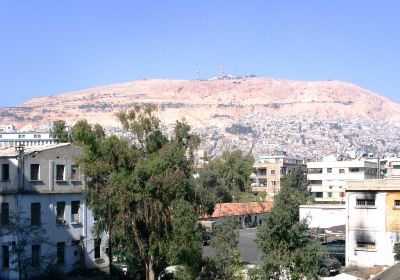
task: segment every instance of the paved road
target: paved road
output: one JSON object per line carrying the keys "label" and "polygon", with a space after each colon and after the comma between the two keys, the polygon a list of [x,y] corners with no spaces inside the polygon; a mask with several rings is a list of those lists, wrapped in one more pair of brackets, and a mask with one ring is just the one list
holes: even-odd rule
{"label": "paved road", "polygon": [[[248,229],[239,229],[240,234],[238,248],[240,252],[242,261],[249,264],[257,264],[261,263],[262,252],[257,246],[255,242],[257,228],[250,228]],[[213,252],[210,246],[203,246],[203,256],[210,256]]]}

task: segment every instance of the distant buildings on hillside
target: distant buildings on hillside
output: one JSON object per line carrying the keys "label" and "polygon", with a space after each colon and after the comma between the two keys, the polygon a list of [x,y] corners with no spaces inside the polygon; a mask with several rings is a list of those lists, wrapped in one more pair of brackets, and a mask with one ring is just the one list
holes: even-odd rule
{"label": "distant buildings on hillside", "polygon": [[28,147],[33,146],[41,146],[45,145],[54,144],[55,140],[51,136],[49,131],[16,131],[14,126],[10,125],[3,125],[0,129],[0,149],[11,147],[24,146]]}
{"label": "distant buildings on hillside", "polygon": [[254,166],[254,170],[250,177],[252,181],[251,187],[253,192],[264,193],[267,195],[266,200],[273,200],[274,196],[280,191],[281,178],[286,175],[291,174],[292,170],[296,168],[301,168],[304,170],[306,169],[306,165],[305,160],[297,157],[293,157],[287,156],[285,152],[281,151],[277,151],[274,155],[266,156],[257,156]]}

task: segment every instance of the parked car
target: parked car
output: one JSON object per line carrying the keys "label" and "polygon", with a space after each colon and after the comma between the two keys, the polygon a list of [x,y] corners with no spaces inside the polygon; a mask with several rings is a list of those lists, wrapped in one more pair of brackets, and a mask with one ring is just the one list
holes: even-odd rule
{"label": "parked car", "polygon": [[175,265],[171,266],[165,267],[158,277],[158,280],[166,280],[175,279],[178,271],[179,269],[183,269],[184,267],[181,265]]}
{"label": "parked car", "polygon": [[319,273],[320,276],[327,277],[331,275],[331,273],[339,273],[339,272],[341,268],[341,263],[335,258],[328,255],[321,260],[321,261]]}

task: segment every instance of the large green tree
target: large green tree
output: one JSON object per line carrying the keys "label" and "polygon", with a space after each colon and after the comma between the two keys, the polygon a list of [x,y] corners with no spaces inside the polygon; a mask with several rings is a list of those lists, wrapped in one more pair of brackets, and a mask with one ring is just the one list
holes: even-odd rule
{"label": "large green tree", "polygon": [[[117,116],[126,132],[127,138],[118,137],[114,135],[106,137],[99,126],[91,126],[84,121],[77,124],[72,131],[72,139],[82,147],[84,152],[81,162],[85,173],[89,178],[86,190],[88,202],[94,212],[100,219],[98,225],[99,229],[106,229],[112,234],[110,239],[127,241],[134,246],[125,244],[123,248],[137,251],[146,268],[146,279],[155,279],[157,271],[169,256],[171,262],[183,262],[188,258],[184,264],[193,265],[201,254],[200,235],[193,235],[197,228],[197,216],[193,216],[187,220],[175,220],[183,217],[176,207],[196,208],[196,199],[192,167],[191,153],[197,146],[200,140],[197,136],[190,133],[190,127],[182,122],[176,122],[174,134],[169,140],[161,131],[159,121],[155,115],[156,106],[151,105],[135,106],[132,110],[118,113]],[[186,239],[194,241],[189,246],[177,248],[175,242]],[[175,248],[177,254],[172,254],[171,246]],[[185,225],[185,229],[178,229],[179,224]]]}
{"label": "large green tree", "polygon": [[240,253],[238,249],[239,237],[239,220],[235,217],[227,217],[222,219],[216,224],[211,241],[211,246],[213,249],[213,254],[210,258],[201,275],[202,279],[218,279],[222,280],[227,279],[235,280],[243,279],[243,275],[241,273],[242,265],[240,259]]}
{"label": "large green tree", "polygon": [[[210,202],[214,198],[216,202],[230,202],[239,200],[243,194],[249,191],[251,183],[250,176],[253,169],[254,157],[249,154],[245,154],[239,150],[232,151],[226,151],[220,156],[213,159],[200,170],[198,182],[198,193],[210,193],[209,197],[206,196]],[[207,212],[213,212],[208,207]],[[210,205],[214,205],[211,202]]]}
{"label": "large green tree", "polygon": [[262,267],[258,276],[262,279],[282,279],[282,278],[295,280],[304,279],[318,279],[318,275],[320,260],[323,254],[323,250],[317,241],[311,240],[305,237],[305,233],[308,228],[306,221],[299,221],[299,206],[307,202],[309,195],[307,187],[307,182],[302,170],[298,169],[293,172],[282,180],[282,186],[279,194],[275,196],[275,201],[274,208],[266,214],[262,225],[259,229],[257,235],[257,241],[264,254],[263,263]]}

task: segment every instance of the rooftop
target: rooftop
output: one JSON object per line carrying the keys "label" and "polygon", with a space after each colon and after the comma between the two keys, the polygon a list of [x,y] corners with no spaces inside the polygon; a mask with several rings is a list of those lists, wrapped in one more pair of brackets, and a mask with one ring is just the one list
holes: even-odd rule
{"label": "rooftop", "polygon": [[363,180],[352,180],[347,182],[346,192],[351,191],[386,191],[384,190],[391,191],[400,191],[400,177],[399,179],[387,178],[383,179],[379,179]]}
{"label": "rooftop", "polygon": [[[57,148],[67,146],[72,144],[70,143],[60,143],[58,144],[53,144],[38,146],[25,146],[24,149],[24,154],[31,154],[31,153],[43,151]],[[18,150],[17,152],[16,147],[8,147],[10,148],[0,149],[0,157],[16,157],[18,154]]]}
{"label": "rooftop", "polygon": [[222,203],[216,204],[215,209],[212,215],[204,218],[218,218],[232,216],[241,216],[247,214],[258,214],[267,212],[271,210],[273,206],[273,202],[249,202],[247,203]]}

